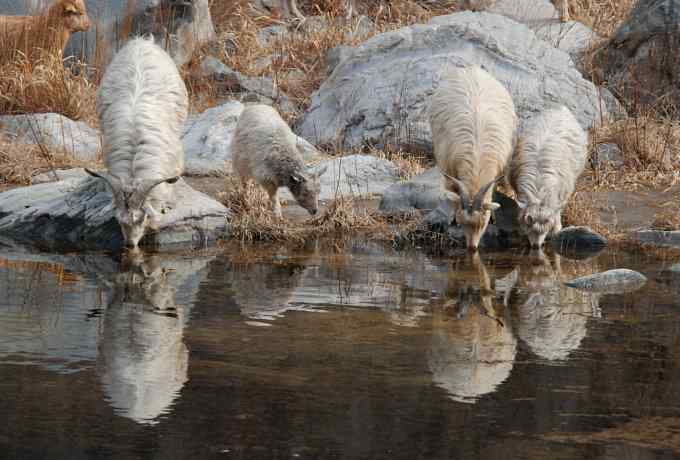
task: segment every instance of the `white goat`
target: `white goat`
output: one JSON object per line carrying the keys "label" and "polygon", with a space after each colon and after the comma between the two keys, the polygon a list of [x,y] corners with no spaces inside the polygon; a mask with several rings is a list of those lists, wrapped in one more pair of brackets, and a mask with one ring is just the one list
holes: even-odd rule
{"label": "white goat", "polygon": [[277,218],[282,218],[281,208],[278,196],[278,188],[287,187],[300,205],[313,215],[318,212],[319,176],[325,172],[326,167],[314,173],[309,172],[305,167],[296,136],[274,108],[266,105],[256,104],[246,107],[240,116],[231,144],[233,155],[232,162],[235,173],[244,180],[252,178],[267,191],[271,201],[272,209]]}
{"label": "white goat", "polygon": [[439,86],[431,98],[429,109],[429,117],[432,133],[435,159],[444,176],[444,185],[454,205],[455,220],[464,228],[467,246],[471,250],[476,250],[488,223],[491,211],[498,209],[500,205],[491,201],[494,184],[503,173],[513,149],[513,142],[517,121],[513,101],[507,90],[491,75],[477,66],[456,68],[443,75]]}
{"label": "white goat", "polygon": [[180,132],[187,115],[188,105],[187,90],[171,57],[150,39],[136,38],[127,43],[117,54],[107,69],[97,94],[97,111],[102,132],[104,158],[108,173],[88,171],[91,175],[104,179],[111,189],[116,210],[116,217],[121,226],[126,246],[136,248],[147,228],[158,228],[158,211],[164,212],[175,205],[174,189],[169,184],[176,182],[183,171],[184,161]]}
{"label": "white goat", "polygon": [[516,192],[518,204],[520,208],[519,219],[520,227],[527,236],[532,247],[542,247],[547,234],[557,234],[561,229],[561,212],[574,191],[576,180],[584,169],[587,156],[587,136],[570,110],[562,105],[542,112],[529,121],[521,136],[518,151],[511,163],[510,172],[510,183]]}

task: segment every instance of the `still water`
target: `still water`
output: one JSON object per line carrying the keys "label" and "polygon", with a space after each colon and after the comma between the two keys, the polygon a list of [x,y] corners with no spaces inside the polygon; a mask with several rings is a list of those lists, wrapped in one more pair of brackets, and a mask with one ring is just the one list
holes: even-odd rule
{"label": "still water", "polygon": [[[664,274],[672,262],[610,251],[582,261],[551,254],[483,253],[480,258],[431,256],[416,250],[396,251],[385,245],[359,240],[344,242],[315,242],[295,251],[277,247],[252,250],[228,248],[197,254],[147,254],[120,260],[105,254],[67,255],[36,253],[0,246],[0,457],[34,458],[436,459],[666,459],[680,457],[680,280]],[[577,291],[561,284],[566,279],[615,267],[637,268],[651,279],[643,289],[632,293],[600,294]]]}

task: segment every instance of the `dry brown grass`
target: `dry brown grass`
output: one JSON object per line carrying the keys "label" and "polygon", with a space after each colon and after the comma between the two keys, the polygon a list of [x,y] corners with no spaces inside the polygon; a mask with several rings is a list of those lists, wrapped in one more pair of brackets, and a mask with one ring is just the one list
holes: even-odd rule
{"label": "dry brown grass", "polygon": [[376,237],[387,234],[387,226],[384,220],[361,206],[352,198],[339,198],[330,202],[327,206],[323,207],[318,215],[304,220],[277,219],[271,211],[268,197],[264,190],[251,181],[244,185],[237,178],[226,178],[226,191],[218,198],[234,213],[231,222],[231,238],[246,243],[259,241],[272,242],[289,242],[295,244],[302,244],[310,238],[325,236],[345,236],[351,233],[371,232]]}
{"label": "dry brown grass", "polygon": [[594,171],[594,186],[600,189],[621,190],[635,190],[641,188],[665,189],[674,185],[678,179],[678,171],[680,167],[680,123],[672,119],[658,116],[648,112],[647,114],[612,122],[606,122],[591,131],[591,147],[594,152],[598,144],[607,143],[614,143],[620,148],[624,163],[622,167],[601,166]]}
{"label": "dry brown grass", "polygon": [[72,119],[82,119],[93,123],[95,119],[95,85],[88,80],[86,67],[81,64],[76,64],[72,67],[65,67],[60,55],[43,51],[34,59],[30,59],[18,52],[12,61],[0,61],[0,114],[40,113],[51,112],[60,113]]}
{"label": "dry brown grass", "polygon": [[27,145],[12,143],[0,136],[0,185],[29,185],[35,175],[57,169],[84,166],[93,167],[90,163],[74,160],[71,155],[61,152],[49,150],[44,145]]}
{"label": "dry brown grass", "polygon": [[589,26],[599,35],[604,38],[609,38],[624,20],[635,2],[635,0],[569,0],[569,4],[571,19],[579,21]]}

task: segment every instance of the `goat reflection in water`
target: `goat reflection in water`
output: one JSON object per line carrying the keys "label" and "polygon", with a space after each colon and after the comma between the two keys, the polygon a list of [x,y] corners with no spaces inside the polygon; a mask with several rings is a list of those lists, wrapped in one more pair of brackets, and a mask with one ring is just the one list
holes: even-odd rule
{"label": "goat reflection in water", "polygon": [[466,403],[473,403],[481,396],[492,392],[504,381],[508,378],[513,367],[517,346],[517,340],[511,330],[505,306],[496,302],[496,292],[492,290],[490,277],[478,254],[473,254],[472,264],[477,273],[477,279],[469,280],[457,278],[458,273],[451,273],[446,301],[443,309],[436,309],[433,313],[433,326],[431,352],[429,362],[433,380],[438,386],[447,391],[454,400]]}
{"label": "goat reflection in water", "polygon": [[494,289],[488,271],[477,254],[471,259],[477,278],[472,280],[462,278],[460,273],[452,271],[444,309],[434,309],[431,353],[429,362],[434,382],[449,393],[453,400],[472,404],[481,396],[491,393],[508,378],[512,370],[519,338],[539,358],[550,360],[564,360],[579,347],[587,332],[588,317],[599,314],[598,295],[566,287],[562,281],[594,270],[592,263],[581,261],[564,261],[556,253],[551,260],[540,251],[533,253],[504,278],[496,279]]}
{"label": "goat reflection in water", "polygon": [[596,272],[596,268],[592,266],[593,262],[562,259],[558,254],[554,254],[551,261],[541,250],[533,253],[517,269],[517,284],[510,299],[518,335],[538,357],[549,360],[562,360],[567,358],[572,351],[576,350],[587,333],[587,321],[590,316],[599,316],[599,296],[594,293],[577,290],[564,285],[564,281],[589,273]]}
{"label": "goat reflection in water", "polygon": [[104,314],[104,330],[98,357],[98,370],[103,388],[111,404],[119,414],[144,424],[154,424],[157,417],[165,412],[177,397],[187,379],[188,361],[188,350],[182,340],[186,319],[183,307],[175,304],[176,289],[170,281],[171,273],[162,267],[158,259],[154,257],[146,257],[140,253],[132,253],[124,260],[121,272],[104,282],[110,290],[110,300]]}

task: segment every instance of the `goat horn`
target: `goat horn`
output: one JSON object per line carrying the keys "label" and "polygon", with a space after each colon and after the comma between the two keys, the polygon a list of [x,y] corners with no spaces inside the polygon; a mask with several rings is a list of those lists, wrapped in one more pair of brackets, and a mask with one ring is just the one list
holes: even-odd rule
{"label": "goat horn", "polygon": [[86,173],[94,177],[104,180],[109,186],[114,193],[119,192],[122,187],[122,181],[115,176],[106,172],[101,172],[95,171],[85,168]]}
{"label": "goat horn", "polygon": [[497,183],[504,176],[499,176],[485,185],[479,190],[475,196],[473,204],[473,210],[481,210],[482,205],[483,201],[485,195],[491,187]]}
{"label": "goat horn", "polygon": [[178,181],[180,177],[178,176],[172,176],[174,177],[159,179],[154,179],[144,180],[141,184],[137,195],[139,199],[138,203],[143,203],[146,199],[149,194],[153,189],[155,187],[163,183],[168,183],[172,184]]}
{"label": "goat horn", "polygon": [[456,189],[456,191],[460,198],[461,205],[463,209],[469,209],[470,203],[469,194],[463,182],[462,182],[456,178],[449,175],[445,173],[442,173],[447,179],[451,181]]}

